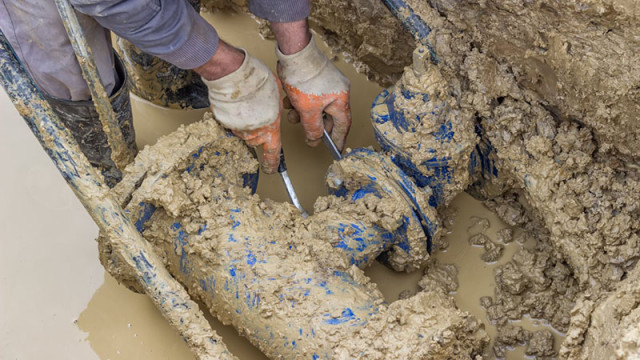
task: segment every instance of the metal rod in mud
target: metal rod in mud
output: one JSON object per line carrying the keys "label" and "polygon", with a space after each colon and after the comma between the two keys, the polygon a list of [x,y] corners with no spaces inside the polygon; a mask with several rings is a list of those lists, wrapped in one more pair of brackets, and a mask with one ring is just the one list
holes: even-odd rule
{"label": "metal rod in mud", "polygon": [[278,168],[278,172],[282,179],[286,189],[289,197],[294,206],[299,210],[304,218],[308,217],[309,213],[303,208],[296,193],[290,178],[287,171],[283,149],[281,147],[280,158],[280,162]]}
{"label": "metal rod in mud", "polygon": [[164,316],[180,333],[197,357],[201,359],[234,359],[220,338],[212,329],[196,303],[192,301],[186,291],[168,272],[147,241],[143,239],[126,214],[116,201],[96,169],[92,167],[67,129],[63,125],[18,59],[7,39],[0,29],[0,82],[15,106],[69,185],[97,225],[111,240],[115,249],[121,253],[126,262],[123,266],[128,266],[149,296]]}
{"label": "metal rod in mud", "polygon": [[439,61],[433,47],[427,38],[431,31],[431,29],[427,23],[419,16],[415,14],[414,10],[403,0],[384,0],[382,1],[398,20],[400,20],[407,30],[412,33],[417,40],[428,49],[431,56],[432,61],[437,64]]}
{"label": "metal rod in mud", "polygon": [[55,2],[79,64],[84,78],[87,83],[101,123],[108,142],[111,148],[111,157],[116,166],[121,170],[133,160],[133,156],[129,150],[123,135],[121,131],[117,117],[113,109],[107,93],[101,81],[99,73],[90,47],[83,32],[74,9],[70,4],[68,0],[55,0]]}
{"label": "metal rod in mud", "polygon": [[335,144],[328,133],[327,132],[325,128],[323,131],[322,141],[328,149],[334,160],[340,160],[342,159],[342,155],[340,151]]}

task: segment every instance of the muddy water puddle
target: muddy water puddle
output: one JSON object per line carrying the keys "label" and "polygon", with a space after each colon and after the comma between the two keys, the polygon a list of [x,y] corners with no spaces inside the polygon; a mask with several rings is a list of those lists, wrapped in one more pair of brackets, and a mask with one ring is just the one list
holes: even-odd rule
{"label": "muddy water puddle", "polygon": [[[509,227],[484,205],[467,194],[463,193],[457,196],[452,203],[454,210],[454,219],[451,227],[451,233],[446,236],[449,245],[445,250],[436,252],[434,256],[443,264],[455,264],[458,270],[458,288],[453,296],[459,308],[469,312],[484,322],[486,330],[493,339],[496,335],[496,327],[487,320],[485,309],[480,304],[480,298],[484,296],[493,296],[496,285],[494,277],[495,270],[500,266],[510,261],[517,250],[523,246],[530,249],[535,245],[530,243],[521,244],[514,240],[505,245],[504,254],[496,262],[486,263],[481,257],[484,252],[482,247],[470,245],[469,239],[474,233],[472,227],[477,227],[477,218],[486,219],[490,227],[480,232],[496,243],[499,231]],[[563,338],[561,334],[542,322],[525,317],[520,321],[513,321],[512,324],[520,326],[527,330],[533,331],[548,329],[554,333],[554,345],[556,352]],[[520,346],[507,353],[507,359],[520,359],[524,357],[524,348]],[[518,236],[519,229],[514,228],[514,237]],[[487,356],[493,355],[490,350]]]}
{"label": "muddy water puddle", "polygon": [[[482,321],[488,334],[494,339],[497,332],[496,326],[487,320],[486,311],[480,304],[480,298],[486,296],[493,296],[496,285],[494,277],[495,270],[500,266],[510,261],[517,250],[523,246],[531,248],[533,244],[521,244],[515,241],[506,244],[502,255],[497,261],[488,263],[481,258],[484,252],[482,247],[470,245],[469,238],[477,232],[469,230],[481,219],[488,221],[489,227],[481,232],[496,243],[499,230],[511,227],[497,217],[497,215],[466,193],[462,193],[455,198],[452,203],[451,218],[442,220],[453,222],[450,226],[451,232],[445,237],[449,245],[443,250],[436,251],[432,255],[440,264],[454,264],[458,271],[458,289],[451,294],[459,308],[470,313]],[[422,277],[422,272],[418,271],[410,274],[397,273],[377,262],[364,272],[376,283],[388,302],[396,301],[403,290],[413,293],[419,290],[417,283]],[[529,331],[543,330],[547,329],[552,331],[554,335],[554,347],[556,351],[565,336],[541,321],[525,317],[520,321],[510,322]],[[525,358],[523,345],[508,350],[505,359],[520,359]],[[490,346],[485,354],[485,358],[490,359],[495,358]],[[518,234],[519,229],[514,229],[514,237]]]}
{"label": "muddy water puddle", "polygon": [[[16,358],[88,358],[87,343],[99,359],[189,359],[193,358],[184,342],[168,324],[145,296],[130,292],[100,270],[96,251],[86,249],[96,243],[91,243],[82,248],[82,253],[71,245],[64,250],[71,257],[82,256],[95,274],[91,283],[95,292],[84,300],[87,304],[74,307],[64,323],[65,328],[72,326],[71,335],[66,331],[52,331],[38,335],[53,342],[58,337],[75,337],[71,344],[56,350],[63,353],[51,354],[45,346],[41,351],[33,349],[29,351],[30,356]],[[467,228],[471,225],[471,216],[489,219],[490,226],[484,233],[495,240],[497,231],[506,227],[492,212],[465,193],[455,199],[453,205],[457,210],[447,249],[434,254],[441,263],[452,263],[457,265],[459,287],[453,296],[461,309],[468,311],[484,322],[488,333],[495,336],[495,327],[486,320],[485,310],[480,306],[480,297],[493,295],[495,284],[493,278],[496,267],[508,261],[520,245],[516,242],[506,245],[504,255],[495,263],[487,264],[480,258],[484,250],[469,245]],[[310,210],[317,196],[326,194],[324,176],[332,158],[324,147],[310,148],[305,144],[301,127],[287,123],[283,117],[283,145],[286,152],[289,173],[304,207]],[[351,79],[353,123],[347,146],[351,148],[376,145],[369,119],[370,103],[382,88],[368,81],[338,55],[336,65]],[[158,108],[134,97],[132,101],[138,145],[142,146],[154,143],[158,136],[170,133],[180,125],[197,121],[205,110],[181,111]],[[233,44],[245,48],[275,70],[274,42],[260,39],[256,22],[247,15],[205,14],[206,18],[214,24],[222,37]],[[377,263],[365,271],[377,283],[388,302],[395,301],[403,290],[415,291],[422,274],[418,272],[411,274],[396,273]],[[222,335],[229,349],[241,359],[265,359],[261,353],[231,328],[210,318],[215,330]],[[87,285],[83,283],[68,283],[63,292],[59,289],[50,296],[35,291],[27,296],[39,297],[63,307],[68,298],[85,299],[77,294],[87,294]],[[289,201],[284,188],[278,176],[262,176],[258,188],[259,196],[279,201]],[[80,241],[87,243],[95,228],[86,214],[81,220],[87,229],[81,236],[71,237],[69,241]],[[51,261],[46,263],[48,273],[62,277],[68,270],[64,261]],[[20,328],[22,322],[12,318],[11,323],[2,326],[2,334],[9,334],[9,329],[27,334],[30,328]],[[53,216],[47,230],[56,232],[55,216],[65,220],[69,213],[55,211],[42,216]],[[2,347],[6,349],[12,346],[10,354],[21,354],[26,345],[6,340]],[[10,301],[14,311],[33,311],[29,306],[44,306],[27,302],[22,309],[19,301]],[[67,191],[63,182],[56,179],[50,181],[55,190],[46,190],[51,194]],[[526,318],[518,325],[535,330],[547,327]],[[523,348],[517,348],[506,355],[508,359],[523,359]],[[3,257],[3,269],[23,260],[19,257]],[[7,285],[3,281],[2,292],[7,294]],[[12,298],[26,295],[10,293]],[[556,348],[561,340],[556,333]],[[1,106],[10,106],[5,100]],[[2,250],[10,250],[4,244]],[[25,276],[19,272],[14,276]],[[57,205],[62,202],[53,199]],[[37,343],[39,339],[29,339]]]}

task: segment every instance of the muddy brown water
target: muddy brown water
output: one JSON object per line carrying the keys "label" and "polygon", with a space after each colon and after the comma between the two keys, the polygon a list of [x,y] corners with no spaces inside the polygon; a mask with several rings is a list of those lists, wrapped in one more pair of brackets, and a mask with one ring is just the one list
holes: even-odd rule
{"label": "muddy brown water", "polygon": [[[11,105],[3,91],[0,95],[0,159],[3,169],[0,173],[0,321],[0,359],[78,358],[85,359],[193,359],[189,349],[146,297],[128,291],[103,271],[98,261],[95,241],[97,228],[68,188]],[[458,268],[459,290],[453,295],[458,306],[482,320],[491,336],[495,334],[495,327],[488,322],[479,302],[480,296],[493,295],[495,285],[493,275],[495,268],[509,260],[520,244],[511,242],[499,262],[488,264],[481,260],[482,249],[469,246],[467,232],[472,216],[487,218],[492,226],[484,233],[495,240],[497,231],[507,226],[479,202],[462,193],[452,203],[457,210],[447,250],[435,254],[441,263],[454,263]],[[283,140],[290,175],[304,207],[310,210],[317,196],[325,194],[324,174],[332,159],[324,147],[310,148],[305,145],[301,128],[283,121]],[[369,81],[339,56],[335,65],[352,80],[353,125],[347,147],[376,146],[368,116],[370,104],[381,88]],[[151,144],[160,136],[172,132],[181,124],[197,121],[204,111],[181,111],[158,108],[134,97],[132,102],[139,147]],[[274,43],[259,37],[255,21],[247,15],[205,14],[225,40],[245,48],[275,70]],[[388,301],[395,301],[402,290],[415,290],[422,273],[405,274],[396,273],[376,263],[365,272],[376,282]],[[222,335],[230,350],[241,359],[266,359],[260,352],[231,328],[210,318],[215,330]],[[279,176],[261,176],[258,192],[261,196],[279,201],[289,201]],[[545,324],[529,319],[514,323],[529,329],[548,328]],[[507,359],[523,359],[522,347],[508,352]],[[561,334],[556,334],[556,349],[561,339]]]}

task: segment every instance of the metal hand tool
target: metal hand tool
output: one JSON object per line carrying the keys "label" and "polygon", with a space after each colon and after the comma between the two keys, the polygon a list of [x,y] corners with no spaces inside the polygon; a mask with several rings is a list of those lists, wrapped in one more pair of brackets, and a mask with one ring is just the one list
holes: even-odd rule
{"label": "metal hand tool", "polygon": [[281,148],[280,158],[280,162],[278,168],[278,172],[282,178],[289,197],[294,206],[299,209],[303,217],[305,218],[309,216],[308,212],[303,208],[301,204],[293,187],[291,180],[288,175],[285,161],[284,152]]}
{"label": "metal hand tool", "polygon": [[342,156],[340,150],[338,149],[328,133],[327,132],[325,128],[323,131],[322,141],[328,149],[335,161],[336,160],[341,160]]}

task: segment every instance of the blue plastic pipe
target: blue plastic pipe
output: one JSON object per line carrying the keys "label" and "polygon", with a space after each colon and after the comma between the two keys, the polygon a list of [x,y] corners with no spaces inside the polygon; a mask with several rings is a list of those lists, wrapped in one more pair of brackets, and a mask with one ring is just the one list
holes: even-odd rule
{"label": "blue plastic pipe", "polygon": [[77,16],[74,10],[68,0],[55,0],[57,8],[77,58],[83,77],[87,83],[101,123],[111,149],[111,156],[113,161],[118,167],[121,170],[134,159],[128,147],[123,135],[116,115],[113,109],[108,95],[101,81],[97,67],[91,49],[79,23]]}
{"label": "blue plastic pipe", "polygon": [[433,47],[427,38],[431,31],[429,26],[422,18],[415,14],[414,10],[403,0],[383,0],[383,2],[386,6],[394,15],[397,18],[401,21],[407,30],[413,34],[417,41],[426,47],[430,53],[432,62],[437,64],[439,61]]}

